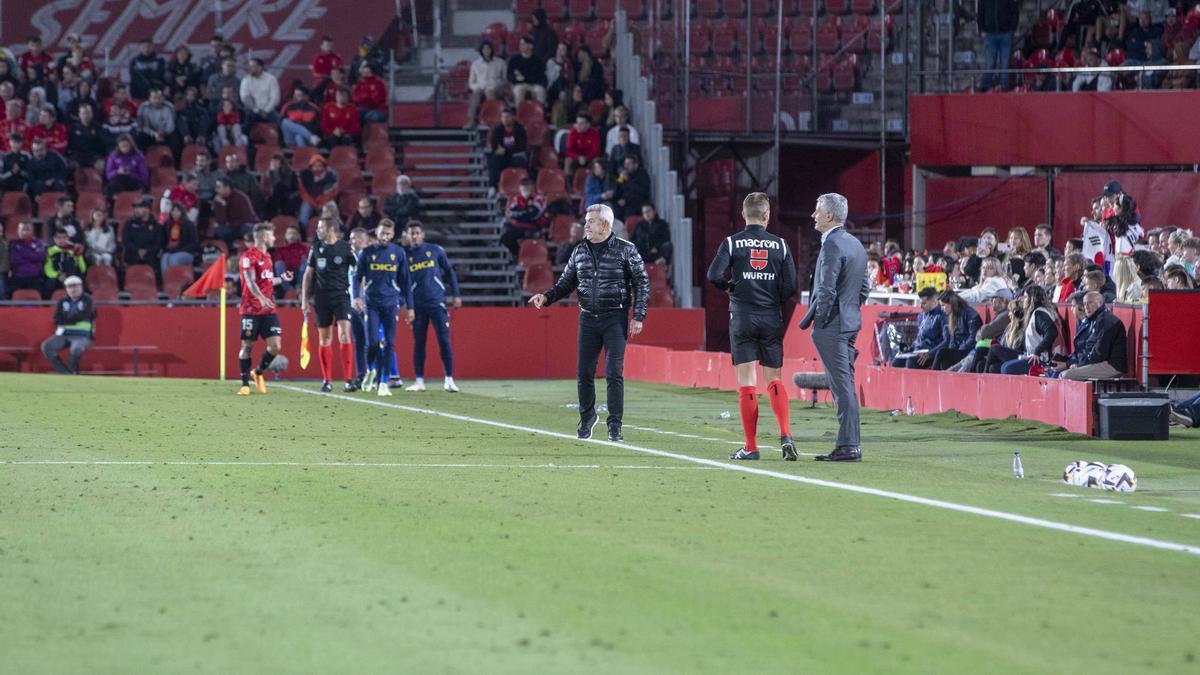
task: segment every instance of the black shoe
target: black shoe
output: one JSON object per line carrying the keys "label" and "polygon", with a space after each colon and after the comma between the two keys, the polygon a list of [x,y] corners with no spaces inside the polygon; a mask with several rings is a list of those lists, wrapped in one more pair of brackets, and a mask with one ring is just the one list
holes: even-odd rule
{"label": "black shoe", "polygon": [[577,430],[578,439],[588,439],[592,438],[592,431],[600,419],[594,413],[590,418],[581,420]]}
{"label": "black shoe", "polygon": [[734,460],[760,460],[760,454],[758,450],[748,451],[743,447],[736,452],[729,455],[729,459]]}
{"label": "black shoe", "polygon": [[815,461],[844,462],[861,462],[861,450],[857,447],[849,446],[838,447],[828,455],[819,455],[815,457]]}
{"label": "black shoe", "polygon": [[608,428],[608,439],[612,442],[619,442],[624,440],[624,439],[620,425],[610,425]]}
{"label": "black shoe", "polygon": [[332,386],[330,382],[326,381],[322,383],[320,391],[323,393],[328,393],[332,392]]}
{"label": "black shoe", "polygon": [[780,442],[781,444],[782,456],[785,461],[798,461],[798,454],[792,437],[789,435],[787,436],[781,436]]}
{"label": "black shoe", "polygon": [[344,386],[344,392],[349,393],[359,391],[360,387],[356,380],[347,380]]}

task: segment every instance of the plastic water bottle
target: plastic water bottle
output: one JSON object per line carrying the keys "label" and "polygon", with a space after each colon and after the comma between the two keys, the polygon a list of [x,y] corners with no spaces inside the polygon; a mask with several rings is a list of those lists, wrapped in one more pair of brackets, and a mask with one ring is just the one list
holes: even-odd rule
{"label": "plastic water bottle", "polygon": [[731,413],[728,411],[724,411],[719,414],[720,419],[726,420],[731,418]]}
{"label": "plastic water bottle", "polygon": [[1020,452],[1014,452],[1013,457],[1013,476],[1016,478],[1024,478],[1024,472],[1020,456]]}
{"label": "plastic water bottle", "polygon": [[908,416],[913,416],[915,413],[915,409],[912,398],[911,396],[907,396],[907,403],[906,412]]}

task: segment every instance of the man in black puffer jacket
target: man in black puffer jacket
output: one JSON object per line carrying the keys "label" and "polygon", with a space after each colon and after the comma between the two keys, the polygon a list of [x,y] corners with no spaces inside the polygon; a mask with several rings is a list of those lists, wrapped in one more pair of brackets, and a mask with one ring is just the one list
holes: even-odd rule
{"label": "man in black puffer jacket", "polygon": [[[558,282],[547,292],[533,296],[529,302],[539,309],[566,297],[577,288],[581,312],[578,345],[577,382],[580,418],[577,437],[588,440],[598,419],[595,409],[594,375],[601,346],[605,349],[609,440],[622,441],[623,387],[623,358],[627,339],[641,332],[648,305],[649,283],[642,259],[634,245],[612,234],[613,212],[607,205],[598,204],[588,208],[585,219],[586,240],[576,245]],[[633,319],[628,318],[632,307]]]}

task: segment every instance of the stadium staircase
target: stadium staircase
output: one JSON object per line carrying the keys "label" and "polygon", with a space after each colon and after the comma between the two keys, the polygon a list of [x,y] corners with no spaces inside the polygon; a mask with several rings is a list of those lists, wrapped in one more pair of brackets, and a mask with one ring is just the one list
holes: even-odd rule
{"label": "stadium staircase", "polygon": [[392,142],[402,153],[397,157],[421,198],[422,210],[421,220],[426,224],[430,239],[444,246],[458,276],[464,303],[482,305],[517,304],[520,298],[516,291],[516,272],[509,252],[499,244],[501,212],[495,199],[490,197],[484,157],[476,131],[456,129],[394,129],[390,133]]}

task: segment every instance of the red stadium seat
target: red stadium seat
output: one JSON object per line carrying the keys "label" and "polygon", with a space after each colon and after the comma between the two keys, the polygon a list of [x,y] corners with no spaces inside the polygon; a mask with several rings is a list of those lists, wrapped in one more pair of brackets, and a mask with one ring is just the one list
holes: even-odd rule
{"label": "red stadium seat", "polygon": [[125,274],[125,286],[124,291],[132,293],[135,288],[149,288],[152,292],[156,292],[157,287],[154,269],[149,265],[140,264],[127,266]]}
{"label": "red stadium seat", "polygon": [[537,166],[539,169],[546,168],[554,168],[560,166],[560,159],[552,146],[544,144],[537,147]]}
{"label": "red stadium seat", "polygon": [[32,202],[27,194],[23,192],[10,191],[4,193],[1,201],[0,199],[0,214],[6,216],[14,216],[21,219],[32,218],[33,214]]}
{"label": "red stadium seat", "polygon": [[845,15],[850,13],[851,9],[850,4],[850,0],[825,0],[825,9],[828,14],[837,15]]}
{"label": "red stadium seat", "polygon": [[358,170],[359,164],[357,149],[352,146],[336,146],[331,149],[329,157],[330,167],[340,174],[345,171],[351,168]]}
{"label": "red stadium seat", "polygon": [[517,263],[518,268],[528,268],[532,266],[549,263],[549,256],[546,241],[538,238],[521,239]]}
{"label": "red stadium seat", "polygon": [[[788,43],[790,47],[790,51],[795,54],[799,54],[810,55],[814,38],[811,21],[802,17],[793,22],[788,32]],[[772,51],[770,47],[766,47],[768,52]]]}
{"label": "red stadium seat", "polygon": [[606,120],[603,119],[607,110],[606,106],[602,100],[594,100],[589,103],[589,114],[592,120],[592,125],[601,129],[604,127]]}
{"label": "red stadium seat", "polygon": [[[644,19],[647,13],[646,0],[620,0],[620,7],[626,11],[628,18],[635,20]],[[598,1],[598,12],[599,10],[599,0]]]}
{"label": "red stadium seat", "polygon": [[[38,291],[30,289],[20,289],[12,292],[11,299],[14,302],[32,302],[36,303],[41,302],[41,295]],[[549,287],[547,284],[543,289]]]}
{"label": "red stadium seat", "polygon": [[65,195],[65,192],[45,192],[40,195],[37,200],[37,215],[40,219],[45,220],[54,215],[57,209],[57,200]]}
{"label": "red stadium seat", "polygon": [[479,120],[487,129],[492,129],[501,123],[501,115],[506,104],[504,100],[485,100],[480,107]]}
{"label": "red stadium seat", "polygon": [[577,19],[587,21],[592,18],[592,7],[591,0],[568,0],[568,5],[569,13],[572,19]]}
{"label": "red stadium seat", "polygon": [[536,184],[536,190],[543,194],[549,194],[555,192],[566,192],[566,187],[565,178],[562,170],[555,168],[545,168],[538,172]]}
{"label": "red stadium seat", "polygon": [[281,148],[276,145],[258,145],[256,149],[254,164],[254,171],[263,174],[268,173],[270,161],[274,155],[281,152]]}
{"label": "red stadium seat", "polygon": [[544,292],[554,284],[554,276],[552,268],[550,264],[547,263],[543,264],[536,264],[526,268],[522,285],[523,291],[530,294],[535,294]]}
{"label": "red stadium seat", "polygon": [[337,203],[340,214],[352,214],[356,209],[359,201],[365,196],[365,192],[360,190],[341,190],[337,197]]}
{"label": "red stadium seat", "polygon": [[515,7],[516,15],[518,19],[527,19],[532,16],[534,10],[538,8],[539,4],[538,0],[516,0]]}
{"label": "red stadium seat", "polygon": [[567,17],[567,5],[566,0],[542,0],[542,7],[546,12],[548,18],[552,21]]}
{"label": "red stadium seat", "polygon": [[850,0],[851,12],[858,15],[862,15],[873,16],[877,14],[877,7],[874,0]]}
{"label": "red stadium seat", "polygon": [[362,193],[366,193],[366,184],[364,176],[357,166],[352,166],[339,173],[337,186],[340,191],[352,191]]}
{"label": "red stadium seat", "polygon": [[174,158],[169,146],[163,145],[151,145],[145,152],[145,156],[147,164],[151,168],[159,166],[168,167],[174,167]]}
{"label": "red stadium seat", "polygon": [[617,0],[596,0],[594,8],[595,18],[602,20],[610,20],[615,17],[617,6]]}
{"label": "red stadium seat", "polygon": [[533,99],[527,99],[518,104],[516,117],[518,122],[527,128],[532,120],[545,121],[545,110],[543,104]]}
{"label": "red stadium seat", "polygon": [[721,15],[721,4],[720,0],[696,0],[695,4],[696,10],[700,17],[711,18],[715,18]]}
{"label": "red stadium seat", "polygon": [[163,274],[163,285],[164,291],[170,299],[178,297],[182,290],[191,285],[195,278],[194,270],[191,265],[178,265],[167,267]]}
{"label": "red stadium seat", "polygon": [[745,17],[747,8],[746,5],[746,0],[723,0],[722,13],[725,18],[740,18]]}
{"label": "red stadium seat", "polygon": [[565,214],[561,214],[556,216],[551,222],[549,229],[549,240],[557,244],[562,245],[570,240],[570,229],[578,221],[575,217]]}
{"label": "red stadium seat", "polygon": [[575,170],[572,180],[571,191],[574,195],[581,195],[584,193],[586,186],[586,180],[589,170],[587,167],[580,167]]}
{"label": "red stadium seat", "polygon": [[673,307],[674,303],[673,295],[669,288],[657,288],[651,290],[649,301],[650,306],[658,308]]}
{"label": "red stadium seat", "polygon": [[527,177],[528,173],[525,169],[517,167],[512,167],[502,170],[498,187],[498,192],[506,196],[510,196],[518,192],[521,179]]}
{"label": "red stadium seat", "polygon": [[1105,58],[1105,62],[1110,66],[1116,67],[1124,64],[1125,60],[1125,51],[1121,48],[1117,47],[1109,50]]}
{"label": "red stadium seat", "polygon": [[693,24],[691,30],[691,41],[690,48],[691,54],[696,55],[707,54],[711,49],[711,28],[707,22],[700,21]]}
{"label": "red stadium seat", "polygon": [[79,192],[88,191],[103,192],[104,187],[104,183],[102,178],[97,170],[93,168],[79,166],[75,172],[75,189]]}
{"label": "red stadium seat", "polygon": [[[133,217],[134,205],[143,197],[143,193],[139,191],[123,191],[115,194],[112,213],[113,218],[123,223]],[[152,207],[152,211],[157,211],[157,203]]]}
{"label": "red stadium seat", "polygon": [[195,158],[198,153],[202,152],[208,152],[207,148],[203,145],[198,144],[184,145],[181,155],[181,167],[189,171],[195,167]]}
{"label": "red stadium seat", "polygon": [[394,166],[387,167],[372,171],[373,175],[371,185],[371,192],[378,197],[380,203],[388,197],[396,192],[395,182],[398,175],[398,169]]}
{"label": "red stadium seat", "polygon": [[161,196],[162,192],[178,183],[178,179],[174,167],[156,166],[151,169],[150,176],[150,185],[151,193],[156,197]]}
{"label": "red stadium seat", "polygon": [[587,45],[597,57],[601,57],[605,54],[604,39],[609,31],[611,26],[611,22],[607,20],[596,20],[591,23],[588,29],[585,40]]}
{"label": "red stadium seat", "polygon": [[[388,169],[394,169],[396,165],[396,158],[393,149],[389,146],[373,146],[367,153],[365,164],[367,170],[373,172],[384,171]],[[357,171],[357,163],[353,166]]]}
{"label": "red stadium seat", "polygon": [[651,288],[668,288],[669,286],[665,270],[659,265],[652,263],[646,263],[644,266],[648,277]]}
{"label": "red stadium seat", "polygon": [[76,212],[81,222],[87,222],[93,209],[98,208],[107,214],[107,204],[104,195],[98,191],[79,191],[76,203]]}
{"label": "red stadium seat", "polygon": [[826,20],[817,28],[815,35],[816,46],[818,51],[825,54],[831,54],[839,50],[840,22],[837,16],[826,18]]}
{"label": "red stadium seat", "polygon": [[114,267],[110,265],[90,265],[87,270],[86,277],[86,282],[89,289],[93,292],[99,289],[107,288],[118,289],[118,279],[116,271]]}
{"label": "red stadium seat", "polygon": [[90,293],[94,301],[101,302],[115,302],[119,301],[119,290],[115,286],[111,287],[93,288]]}
{"label": "red stadium seat", "polygon": [[312,157],[320,154],[319,149],[312,146],[298,146],[292,148],[292,160],[291,162],[293,170],[298,172],[308,168],[308,164]]}
{"label": "red stadium seat", "polygon": [[378,140],[386,143],[390,142],[389,140],[388,127],[386,123],[378,122],[367,123],[363,127],[362,142],[366,145]]}
{"label": "red stadium seat", "polygon": [[241,146],[230,145],[222,148],[219,154],[218,160],[222,169],[226,167],[225,159],[228,155],[235,154],[239,156],[243,165],[247,165],[247,152],[245,147]]}
{"label": "red stadium seat", "polygon": [[713,50],[716,55],[731,55],[738,51],[740,35],[744,33],[744,27],[738,21],[724,21],[719,29],[713,34]]}
{"label": "red stadium seat", "polygon": [[249,140],[257,145],[265,145],[278,146],[281,144],[279,131],[275,125],[267,122],[255,122],[248,135]]}
{"label": "red stadium seat", "polygon": [[853,91],[856,83],[858,63],[856,54],[849,54],[834,67],[833,76],[833,84],[834,90],[844,94]]}
{"label": "red stadium seat", "polygon": [[508,31],[507,26],[501,22],[495,22],[488,25],[483,32],[481,36],[482,40],[491,42],[494,50],[499,46],[506,43]]}
{"label": "red stadium seat", "polygon": [[849,16],[841,21],[841,41],[845,52],[860,52],[865,50],[867,46],[866,36],[872,25],[872,17],[862,16],[854,16],[851,21]]}
{"label": "red stadium seat", "polygon": [[277,242],[283,242],[286,231],[290,226],[299,224],[295,217],[284,215],[277,215],[272,218],[270,222],[272,223]]}

